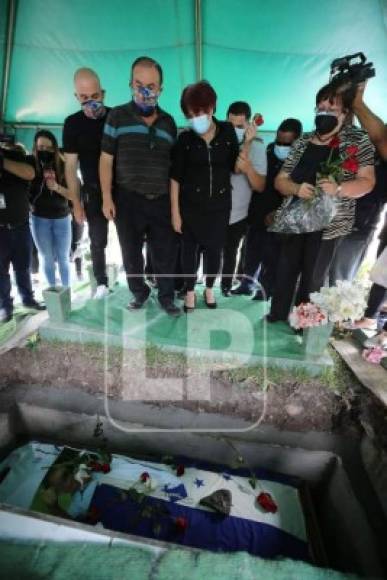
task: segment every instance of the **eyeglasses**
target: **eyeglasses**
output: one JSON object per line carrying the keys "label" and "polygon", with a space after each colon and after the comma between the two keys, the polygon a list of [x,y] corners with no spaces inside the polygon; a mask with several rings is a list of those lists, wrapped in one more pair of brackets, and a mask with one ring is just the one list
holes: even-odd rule
{"label": "eyeglasses", "polygon": [[155,149],[156,145],[156,128],[152,125],[150,125],[148,134],[149,136],[149,149],[151,150]]}

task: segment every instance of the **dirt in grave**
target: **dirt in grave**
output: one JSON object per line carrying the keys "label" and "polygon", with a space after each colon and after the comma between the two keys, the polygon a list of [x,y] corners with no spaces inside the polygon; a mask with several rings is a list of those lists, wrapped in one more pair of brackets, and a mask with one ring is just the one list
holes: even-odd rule
{"label": "dirt in grave", "polygon": [[259,366],[239,367],[237,362],[224,363],[203,361],[199,359],[187,361],[183,354],[167,352],[150,346],[145,352],[138,350],[123,351],[117,348],[110,348],[108,353],[101,346],[64,343],[52,343],[40,342],[32,348],[14,348],[0,356],[0,389],[7,389],[13,385],[20,384],[50,388],[77,388],[87,393],[101,397],[105,393],[115,400],[131,400],[135,398],[163,407],[177,407],[196,412],[218,413],[254,422],[264,412],[263,424],[289,431],[312,431],[358,430],[371,423],[374,430],[379,431],[374,422],[386,424],[386,413],[372,395],[362,387],[340,359],[336,357],[334,369],[318,377],[311,377],[303,370],[265,369]]}

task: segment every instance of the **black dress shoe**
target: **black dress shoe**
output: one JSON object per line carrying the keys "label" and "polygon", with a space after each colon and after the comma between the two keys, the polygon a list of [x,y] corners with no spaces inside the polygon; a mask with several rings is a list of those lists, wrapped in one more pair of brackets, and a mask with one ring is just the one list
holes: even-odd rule
{"label": "black dress shoe", "polygon": [[207,307],[207,308],[211,309],[215,309],[217,308],[217,304],[215,300],[215,302],[208,302],[207,299],[206,292],[206,288],[203,292],[203,295],[205,303]]}
{"label": "black dress shoe", "polygon": [[35,310],[40,311],[46,310],[46,306],[43,304],[41,304],[34,299],[33,299],[26,302],[23,302],[23,306],[27,308],[30,308]]}
{"label": "black dress shoe", "polygon": [[221,291],[223,296],[226,297],[230,297],[232,296],[231,289],[229,288],[222,288]]}
{"label": "black dress shoe", "polygon": [[173,301],[172,301],[160,304],[161,307],[169,316],[174,317],[179,317],[182,313],[181,309],[175,305]]}
{"label": "black dress shoe", "polygon": [[127,309],[130,310],[137,310],[142,308],[147,299],[148,299],[151,292],[150,288],[147,285],[147,290],[145,294],[142,296],[136,297],[128,304]]}
{"label": "black dress shoe", "polygon": [[245,295],[250,296],[252,295],[252,291],[241,285],[236,288],[231,290],[231,294],[234,295]]}

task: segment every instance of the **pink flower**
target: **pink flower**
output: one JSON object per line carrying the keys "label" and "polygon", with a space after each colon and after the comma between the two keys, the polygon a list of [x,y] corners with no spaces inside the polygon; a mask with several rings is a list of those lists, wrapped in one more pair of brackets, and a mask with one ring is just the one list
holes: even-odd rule
{"label": "pink flower", "polygon": [[380,364],[382,358],[386,357],[387,355],[386,351],[380,346],[375,347],[363,350],[362,355],[363,358],[368,362],[374,364]]}

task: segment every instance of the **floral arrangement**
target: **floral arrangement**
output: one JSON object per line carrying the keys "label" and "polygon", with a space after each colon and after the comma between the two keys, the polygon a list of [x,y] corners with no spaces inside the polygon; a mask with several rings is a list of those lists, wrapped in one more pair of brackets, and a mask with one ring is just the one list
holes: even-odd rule
{"label": "floral arrangement", "polygon": [[293,308],[293,310],[289,317],[289,321],[291,326],[297,329],[301,329],[318,326],[322,325],[327,323],[328,319],[328,314],[319,306],[313,303],[302,303],[298,306]]}
{"label": "floral arrangement", "polygon": [[303,303],[293,309],[289,317],[289,322],[291,326],[297,329],[302,329],[324,325],[330,322],[336,322],[355,321],[360,319],[363,315],[366,305],[366,293],[364,285],[360,282],[338,281],[335,287],[322,287],[319,292],[310,293],[310,303]]}
{"label": "floral arrangement", "polygon": [[321,163],[319,173],[320,177],[333,178],[338,183],[342,182],[344,171],[356,174],[359,168],[359,163],[356,156],[359,150],[356,145],[351,145],[346,148],[344,155],[339,155],[339,158],[333,159],[334,152],[339,148],[340,142],[339,137],[335,136],[329,143],[330,151],[328,158],[325,162]]}
{"label": "floral arrangement", "polygon": [[337,281],[336,286],[330,287],[322,287],[319,292],[311,293],[310,298],[311,302],[318,306],[328,314],[328,320],[331,322],[336,322],[355,321],[361,318],[366,308],[366,291],[363,283],[356,281]]}

